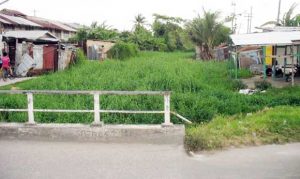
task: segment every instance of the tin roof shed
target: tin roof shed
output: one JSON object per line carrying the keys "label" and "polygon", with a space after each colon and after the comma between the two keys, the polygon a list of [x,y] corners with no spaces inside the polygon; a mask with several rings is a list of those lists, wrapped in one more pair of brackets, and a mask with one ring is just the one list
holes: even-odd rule
{"label": "tin roof shed", "polygon": [[4,33],[3,36],[7,38],[23,39],[35,41],[46,41],[57,42],[60,40],[48,31],[42,31],[36,30],[34,31],[9,31]]}
{"label": "tin roof shed", "polygon": [[230,36],[234,44],[234,45],[238,46],[253,45],[265,46],[266,45],[289,45],[293,44],[293,40],[294,41],[300,40],[300,31],[292,31],[290,32],[268,32],[258,33],[246,34],[242,34],[232,35]]}

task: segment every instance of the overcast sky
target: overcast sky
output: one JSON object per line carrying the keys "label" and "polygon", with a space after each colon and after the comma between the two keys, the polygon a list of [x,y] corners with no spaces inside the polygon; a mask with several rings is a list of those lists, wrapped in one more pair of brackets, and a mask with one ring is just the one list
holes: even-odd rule
{"label": "overcast sky", "polygon": [[[239,18],[237,25],[239,33],[245,33],[247,28],[247,22],[246,13],[250,13],[250,7],[253,6],[253,28],[262,24],[267,21],[275,20],[277,16],[278,0],[194,0],[83,0],[53,0],[49,1],[39,0],[11,0],[0,7],[18,10],[28,15],[34,15],[34,9],[37,16],[65,22],[76,22],[82,24],[89,25],[94,21],[101,22],[106,21],[106,24],[111,26],[120,30],[129,30],[132,28],[134,17],[139,13],[143,14],[147,19],[148,23],[151,23],[153,19],[151,14],[156,13],[171,16],[177,16],[187,19],[191,19],[202,13],[204,8],[205,10],[220,11],[223,17],[228,16],[234,9],[231,2],[236,2],[236,13],[244,13]],[[300,0],[282,0],[281,17],[294,2],[299,4],[295,12],[297,15],[300,10]]]}

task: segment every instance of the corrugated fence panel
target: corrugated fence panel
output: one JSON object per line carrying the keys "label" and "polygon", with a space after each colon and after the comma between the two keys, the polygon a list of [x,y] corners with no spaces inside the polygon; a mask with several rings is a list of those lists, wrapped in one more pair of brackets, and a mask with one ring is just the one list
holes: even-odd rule
{"label": "corrugated fence panel", "polygon": [[22,60],[22,56],[23,52],[22,53],[23,50],[22,43],[18,43],[16,46],[16,50],[15,65],[16,67],[21,64]]}
{"label": "corrugated fence panel", "polygon": [[33,48],[33,52],[34,62],[36,66],[35,65],[35,69],[43,69],[43,46],[34,46]]}
{"label": "corrugated fence panel", "polygon": [[56,47],[52,46],[44,46],[43,49],[44,53],[43,54],[43,69],[46,70],[54,70],[55,68],[55,61],[54,63],[56,56],[56,52],[57,54],[56,49],[57,51]]}
{"label": "corrugated fence panel", "polygon": [[29,71],[29,69],[33,68],[34,61],[31,56],[30,57],[27,53],[23,55],[22,59],[22,63],[18,66],[16,70],[16,74],[19,76],[26,76],[28,71]]}
{"label": "corrugated fence panel", "polygon": [[63,51],[61,51],[61,56],[58,61],[58,70],[63,70],[68,67],[69,64],[71,59],[72,51],[73,50],[67,49]]}

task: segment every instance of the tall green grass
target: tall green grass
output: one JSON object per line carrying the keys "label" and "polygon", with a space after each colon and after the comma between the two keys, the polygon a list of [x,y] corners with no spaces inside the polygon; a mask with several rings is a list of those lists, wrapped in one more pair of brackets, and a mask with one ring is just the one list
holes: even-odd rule
{"label": "tall green grass", "polygon": [[[17,84],[16,87],[21,89],[52,90],[145,90],[155,91],[160,90],[172,91],[171,102],[171,109],[190,119],[195,122],[209,121],[217,114],[228,115],[257,111],[267,106],[271,107],[281,105],[300,105],[300,87],[280,89],[271,89],[267,93],[248,96],[238,94],[236,88],[236,82],[230,79],[226,62],[206,62],[196,61],[191,58],[191,53],[176,52],[172,53],[150,52],[144,52],[139,56],[122,61],[114,60],[107,60],[103,62],[80,60],[81,63],[65,71],[42,76],[32,80]],[[110,109],[163,110],[163,97],[157,96],[101,96],[101,108],[106,109]],[[79,96],[55,95],[35,95],[35,108],[58,109],[93,109],[93,97],[80,95]],[[105,123],[124,123],[129,124],[152,123],[159,123],[163,122],[163,115],[127,115],[105,114],[101,116]],[[38,122],[55,122],[88,123],[93,120],[93,114],[69,114],[35,113]],[[0,108],[26,108],[26,98],[9,95],[0,95]],[[26,114],[22,113],[0,113],[0,119],[3,121],[24,121]],[[178,123],[178,119],[172,118],[173,122]],[[4,89],[11,89],[10,85]]]}
{"label": "tall green grass", "polygon": [[188,150],[196,151],[205,150],[213,150],[231,147],[231,146],[252,145],[279,143],[294,142],[300,141],[300,107],[276,107],[272,109],[266,109],[249,116],[241,115],[226,117],[219,116],[213,119],[211,122],[199,125],[192,125],[187,127],[186,130],[185,145]]}

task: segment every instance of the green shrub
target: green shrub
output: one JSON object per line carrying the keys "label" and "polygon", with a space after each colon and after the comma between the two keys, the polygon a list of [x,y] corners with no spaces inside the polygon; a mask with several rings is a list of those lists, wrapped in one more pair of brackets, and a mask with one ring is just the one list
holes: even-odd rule
{"label": "green shrub", "polygon": [[266,90],[272,87],[271,83],[270,83],[265,80],[261,81],[257,81],[253,82],[255,83],[255,88],[256,88],[260,90]]}
{"label": "green shrub", "polygon": [[244,83],[242,82],[244,81],[238,80],[234,80],[233,83],[233,87],[235,90],[246,89],[247,87],[248,86]]}
{"label": "green shrub", "polygon": [[137,56],[139,51],[137,46],[136,45],[132,43],[118,42],[108,51],[108,57],[110,58],[123,60],[128,58]]}
{"label": "green shrub", "polygon": [[86,59],[86,55],[85,57],[84,53],[82,49],[77,49],[76,54],[75,63],[78,64],[82,64]]}

